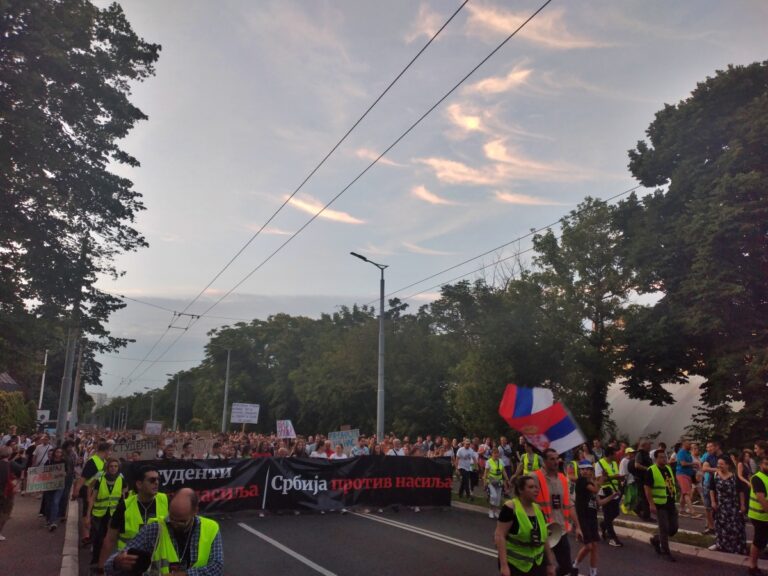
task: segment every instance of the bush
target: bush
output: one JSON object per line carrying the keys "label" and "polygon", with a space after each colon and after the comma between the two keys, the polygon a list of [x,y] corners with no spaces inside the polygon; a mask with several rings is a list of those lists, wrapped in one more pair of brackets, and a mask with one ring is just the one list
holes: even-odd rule
{"label": "bush", "polygon": [[6,392],[0,391],[0,431],[7,431],[11,425],[16,425],[19,433],[31,433],[35,431],[36,410],[33,402],[26,403],[22,392]]}

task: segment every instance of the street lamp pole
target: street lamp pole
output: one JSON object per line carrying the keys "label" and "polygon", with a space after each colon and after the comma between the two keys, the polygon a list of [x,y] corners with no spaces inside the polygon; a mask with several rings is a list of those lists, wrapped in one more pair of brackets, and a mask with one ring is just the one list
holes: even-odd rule
{"label": "street lamp pole", "polygon": [[224,396],[222,416],[221,427],[221,432],[226,433],[227,419],[228,389],[229,389],[230,361],[231,349],[227,349],[227,357],[226,372],[225,381]]}
{"label": "street lamp pole", "polygon": [[150,392],[149,393],[151,402],[150,407],[150,421],[154,421],[153,415],[154,399],[154,389],[148,388],[150,387],[145,387],[145,390],[149,390]]}
{"label": "street lamp pole", "polygon": [[[175,405],[174,409],[173,430],[178,431],[177,425],[178,413],[179,396],[180,382],[180,373],[176,373],[176,386]],[[167,376],[172,376],[172,374],[167,374]]]}
{"label": "street lamp pole", "polygon": [[380,270],[380,290],[379,323],[378,352],[378,371],[377,394],[377,420],[376,424],[377,432],[377,441],[381,442],[384,436],[385,420],[385,397],[384,393],[385,387],[384,377],[385,355],[384,309],[385,285],[384,270],[389,266],[374,262],[363,256],[354,252],[350,252],[351,255],[375,266]]}

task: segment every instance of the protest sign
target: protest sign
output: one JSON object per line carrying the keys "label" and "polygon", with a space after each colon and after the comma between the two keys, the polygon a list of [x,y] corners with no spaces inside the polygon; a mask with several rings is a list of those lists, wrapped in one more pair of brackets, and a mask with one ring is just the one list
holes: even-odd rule
{"label": "protest sign", "polygon": [[153,439],[148,440],[141,440],[117,443],[112,446],[112,455],[117,458],[124,460],[131,459],[133,452],[140,452],[139,460],[152,460],[156,458],[157,452],[157,441]]}
{"label": "protest sign", "polygon": [[277,420],[277,438],[296,438],[296,434],[293,426],[291,420]]}
{"label": "protest sign", "polygon": [[163,428],[163,423],[160,421],[151,421],[147,420],[149,421],[145,421],[143,431],[145,435],[150,436],[158,436],[162,434]]}
{"label": "protest sign", "polygon": [[359,429],[352,430],[342,430],[328,433],[328,438],[330,441],[333,448],[339,444],[340,444],[344,447],[344,451],[347,453],[356,445],[359,437]]}
{"label": "protest sign", "polygon": [[66,472],[64,463],[46,466],[30,467],[27,473],[26,493],[37,492],[42,492],[52,490],[63,489],[65,485]]}
{"label": "protest sign", "polygon": [[260,408],[260,404],[236,403],[232,403],[230,422],[232,423],[253,424],[257,424]]}

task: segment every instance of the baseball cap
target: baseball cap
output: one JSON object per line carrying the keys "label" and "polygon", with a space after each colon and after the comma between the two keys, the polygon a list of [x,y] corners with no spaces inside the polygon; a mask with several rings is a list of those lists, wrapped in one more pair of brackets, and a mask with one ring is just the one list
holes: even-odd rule
{"label": "baseball cap", "polygon": [[578,465],[579,469],[589,469],[593,468],[593,466],[592,462],[586,459],[581,461],[580,461]]}
{"label": "baseball cap", "polygon": [[635,451],[633,448],[629,447],[625,449],[625,454],[632,453],[636,452]]}

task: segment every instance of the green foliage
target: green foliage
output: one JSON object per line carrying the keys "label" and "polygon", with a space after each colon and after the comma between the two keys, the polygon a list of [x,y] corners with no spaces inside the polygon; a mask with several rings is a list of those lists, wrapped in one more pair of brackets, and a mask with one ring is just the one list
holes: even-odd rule
{"label": "green foliage", "polygon": [[35,430],[36,410],[36,406],[31,402],[25,402],[22,392],[6,392],[0,391],[0,430],[8,430],[9,426],[16,425],[19,433],[31,433]]}

